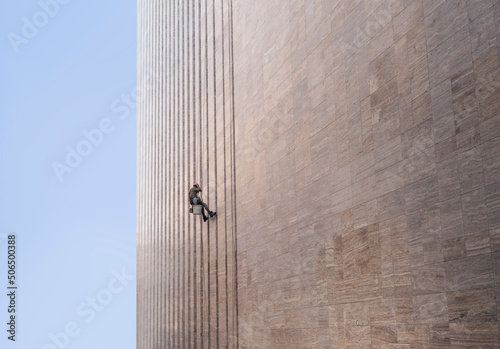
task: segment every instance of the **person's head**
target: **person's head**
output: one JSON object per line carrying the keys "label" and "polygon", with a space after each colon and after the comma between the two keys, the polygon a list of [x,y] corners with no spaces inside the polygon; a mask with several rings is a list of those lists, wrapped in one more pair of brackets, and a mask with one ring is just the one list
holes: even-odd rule
{"label": "person's head", "polygon": [[198,185],[200,184],[196,183],[195,182],[194,187],[198,187],[197,188],[200,186]]}

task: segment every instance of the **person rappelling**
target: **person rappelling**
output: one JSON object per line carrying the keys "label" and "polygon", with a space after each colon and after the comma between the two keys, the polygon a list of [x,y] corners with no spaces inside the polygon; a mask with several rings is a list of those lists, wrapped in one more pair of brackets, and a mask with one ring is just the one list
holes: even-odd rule
{"label": "person rappelling", "polygon": [[191,189],[189,191],[189,201],[192,206],[199,205],[203,206],[202,207],[201,212],[202,213],[204,222],[205,222],[209,219],[205,213],[206,209],[207,213],[210,217],[211,218],[215,216],[217,212],[211,211],[210,212],[208,205],[204,203],[200,196],[200,194],[202,191],[198,183],[195,183]]}

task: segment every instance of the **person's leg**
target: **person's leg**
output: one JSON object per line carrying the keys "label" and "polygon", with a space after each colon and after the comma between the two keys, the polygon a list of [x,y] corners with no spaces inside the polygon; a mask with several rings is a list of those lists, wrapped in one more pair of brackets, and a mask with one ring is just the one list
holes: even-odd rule
{"label": "person's leg", "polygon": [[[211,218],[212,216],[212,214],[210,210],[209,209],[207,204],[203,202],[200,202],[200,203],[202,206],[202,212],[204,217],[210,216]],[[205,213],[205,209],[206,211],[206,216]]]}
{"label": "person's leg", "polygon": [[209,214],[211,218],[212,217],[217,213],[215,212],[210,211],[209,207],[208,206],[208,205],[203,202],[201,202],[201,203],[206,210],[207,210],[207,214]]}
{"label": "person's leg", "polygon": [[198,204],[201,204],[207,211],[208,214],[210,211],[208,205],[202,201]]}

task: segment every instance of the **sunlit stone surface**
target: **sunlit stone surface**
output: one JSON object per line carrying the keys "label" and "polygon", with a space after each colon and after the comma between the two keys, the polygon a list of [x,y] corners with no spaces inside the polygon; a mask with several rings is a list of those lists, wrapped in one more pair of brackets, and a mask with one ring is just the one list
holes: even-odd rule
{"label": "sunlit stone surface", "polygon": [[[500,1],[491,0],[327,0],[303,1],[253,0],[139,0],[138,128],[138,348],[398,348],[499,348],[500,258]],[[200,182],[206,203],[219,214],[208,223],[188,213],[187,191],[194,182]]]}

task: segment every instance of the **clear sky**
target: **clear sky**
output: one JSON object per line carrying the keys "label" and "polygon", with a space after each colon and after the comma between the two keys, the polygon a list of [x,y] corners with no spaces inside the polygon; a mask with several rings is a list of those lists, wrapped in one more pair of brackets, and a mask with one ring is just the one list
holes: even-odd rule
{"label": "clear sky", "polygon": [[[133,103],[126,104],[119,99],[132,93],[136,83],[136,0],[22,0],[0,0],[0,290],[0,348],[44,349],[135,348],[136,320],[135,234],[136,230],[136,110]],[[16,343],[8,341],[7,252],[7,235],[12,233],[17,235]]]}

